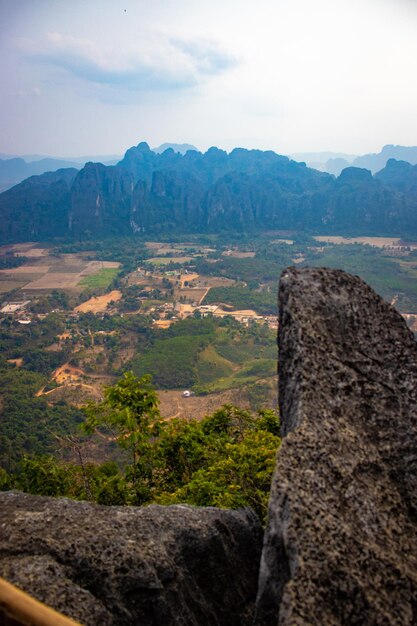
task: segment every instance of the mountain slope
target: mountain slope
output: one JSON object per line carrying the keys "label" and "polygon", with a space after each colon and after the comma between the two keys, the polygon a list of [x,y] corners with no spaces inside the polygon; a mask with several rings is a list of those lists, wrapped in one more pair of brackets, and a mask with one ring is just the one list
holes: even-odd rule
{"label": "mountain slope", "polygon": [[72,183],[77,173],[76,169],[70,168],[31,177],[0,195],[0,240],[5,241],[19,241],[50,238],[65,235],[68,231],[68,217],[71,195],[70,191]]}

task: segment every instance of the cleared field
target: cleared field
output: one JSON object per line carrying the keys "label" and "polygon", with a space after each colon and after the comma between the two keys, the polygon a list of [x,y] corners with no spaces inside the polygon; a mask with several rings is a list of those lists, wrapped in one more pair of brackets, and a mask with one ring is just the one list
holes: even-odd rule
{"label": "cleared field", "polygon": [[145,247],[149,249],[157,249],[162,248],[167,245],[161,242],[145,242]]}
{"label": "cleared field", "polygon": [[203,300],[208,290],[209,289],[193,289],[183,288],[178,291],[178,295],[185,298],[187,302],[191,303],[196,302],[198,305]]}
{"label": "cleared field", "polygon": [[120,263],[107,261],[91,261],[85,258],[83,253],[79,254],[53,254],[47,249],[33,247],[33,244],[16,244],[0,248],[3,252],[12,251],[16,254],[26,256],[30,259],[27,263],[16,268],[0,270],[0,293],[6,293],[14,289],[22,289],[47,292],[54,289],[73,290],[81,290],[86,287],[97,288],[106,288],[117,274]]}
{"label": "cleared field", "polygon": [[217,410],[224,404],[232,404],[240,406],[242,408],[249,408],[249,402],[244,400],[242,396],[241,390],[229,389],[219,393],[215,393],[204,396],[200,396],[182,397],[183,390],[167,391],[158,391],[158,395],[160,403],[159,408],[162,416],[166,419],[172,419],[177,417],[200,420]]}
{"label": "cleared field", "polygon": [[108,287],[117,275],[119,271],[118,268],[107,268],[109,267],[100,269],[94,273],[90,273],[86,276],[84,271],[82,276],[78,282],[79,286],[86,288],[93,289],[99,288],[104,289]]}
{"label": "cleared field", "polygon": [[[243,409],[250,409],[251,405],[247,391],[241,388],[231,388],[200,396],[183,397],[183,390],[168,390],[158,391],[158,396],[160,403],[159,408],[162,416],[166,419],[172,419],[178,417],[192,420],[195,419],[200,420],[217,410],[224,404],[232,404],[238,406]],[[269,379],[269,383],[262,382],[271,388],[263,406],[270,408],[276,409],[278,404],[277,391],[277,382],[276,377]]]}
{"label": "cleared field", "polygon": [[355,244],[353,243],[366,244],[380,248],[397,246],[401,245],[399,237],[354,237],[350,238],[341,236],[315,236],[314,238],[316,241],[328,243],[339,244]]}
{"label": "cleared field", "polygon": [[[255,311],[250,309],[246,310],[225,310],[220,307],[214,312],[214,316],[219,317],[223,317],[227,315],[239,318],[244,317],[251,318],[258,317],[258,313]],[[225,305],[220,305],[223,306]]]}
{"label": "cleared field", "polygon": [[211,277],[207,277],[201,281],[201,284],[208,287],[228,287],[237,284],[237,281],[233,279],[222,277],[213,276]]}
{"label": "cleared field", "polygon": [[185,282],[189,283],[198,279],[199,278],[199,274],[197,273],[190,273],[188,274],[181,274],[180,279],[181,287],[184,287]]}
{"label": "cleared field", "polygon": [[191,242],[187,242],[179,244],[168,243],[158,242],[146,242],[144,246],[150,250],[154,250],[158,256],[169,253],[177,253],[186,250],[192,249],[192,250],[202,254],[207,254],[216,250],[206,245],[202,245]]}
{"label": "cleared field", "polygon": [[170,327],[174,322],[173,320],[155,320],[152,325],[157,328],[164,329],[166,329]]}
{"label": "cleared field", "polygon": [[[19,277],[7,276],[0,276],[0,293],[6,293],[18,289],[22,289],[28,284],[28,279],[23,278]],[[31,279],[35,278],[33,275]]]}
{"label": "cleared field", "polygon": [[110,302],[120,300],[122,297],[122,293],[118,290],[114,290],[110,292],[101,296],[94,297],[79,305],[73,311],[84,313],[89,312],[98,313],[106,311],[107,308]]}
{"label": "cleared field", "polygon": [[111,261],[90,261],[88,262],[84,262],[84,268],[82,271],[82,276],[87,276],[91,274],[95,274],[103,269],[116,269],[120,267],[120,263]]}
{"label": "cleared field", "polygon": [[229,256],[229,257],[242,259],[247,258],[254,258],[255,256],[255,252],[248,252],[230,251],[226,251],[221,254],[224,256]]}
{"label": "cleared field", "polygon": [[285,244],[290,245],[294,244],[294,240],[290,239],[276,239],[269,242],[272,244]]}
{"label": "cleared field", "polygon": [[38,247],[36,243],[32,242],[23,243],[14,244],[4,247],[9,250],[13,251],[16,256],[24,256],[30,258],[38,258],[42,257],[47,256],[49,252],[48,249]]}
{"label": "cleared field", "polygon": [[80,280],[79,275],[71,272],[63,273],[65,272],[60,272],[56,273],[51,271],[45,274],[39,278],[27,284],[26,287],[29,290],[67,289],[72,289],[76,288]]}
{"label": "cleared field", "polygon": [[190,261],[194,258],[190,256],[180,256],[176,257],[155,257],[147,259],[147,263],[150,263],[157,266],[168,265],[171,263],[185,263]]}
{"label": "cleared field", "polygon": [[0,270],[0,275],[9,274],[13,276],[23,274],[21,275],[30,274],[41,275],[48,272],[51,266],[48,265],[24,265],[12,269]]}
{"label": "cleared field", "polygon": [[176,311],[180,319],[183,319],[193,313],[195,309],[196,308],[189,304],[177,303],[176,307]]}

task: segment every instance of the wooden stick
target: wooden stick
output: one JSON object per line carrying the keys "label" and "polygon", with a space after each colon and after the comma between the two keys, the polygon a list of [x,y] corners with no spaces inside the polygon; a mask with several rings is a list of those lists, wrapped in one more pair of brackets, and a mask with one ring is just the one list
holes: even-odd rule
{"label": "wooden stick", "polygon": [[[20,624],[24,626],[82,626],[78,623],[60,613],[40,602],[2,578],[0,578],[0,623]],[[10,621],[3,622],[3,618]]]}

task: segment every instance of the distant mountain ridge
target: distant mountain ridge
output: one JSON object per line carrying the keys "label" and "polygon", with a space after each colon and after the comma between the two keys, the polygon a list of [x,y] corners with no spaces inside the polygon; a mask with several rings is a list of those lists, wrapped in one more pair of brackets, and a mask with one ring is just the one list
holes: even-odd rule
{"label": "distant mountain ridge", "polygon": [[394,145],[385,145],[382,149],[380,153],[369,154],[357,157],[352,163],[353,166],[369,169],[373,174],[383,169],[386,165],[389,159],[393,159],[402,161],[406,161],[413,165],[417,164],[417,147],[409,147]]}
{"label": "distant mountain ridge", "polygon": [[0,159],[0,191],[4,191],[33,175],[39,175],[49,171],[54,171],[65,168],[75,168],[79,169],[81,165],[75,162],[49,158],[45,158],[27,163],[23,158],[18,157],[5,160]]}
{"label": "distant mountain ridge", "polygon": [[174,150],[174,152],[178,152],[184,155],[188,150],[198,151],[198,149],[193,145],[185,143],[181,144],[173,143],[164,143],[157,147],[152,149],[153,152],[160,154],[164,152],[165,150],[170,149]]}
{"label": "distant mountain ridge", "polygon": [[[57,171],[58,169],[71,168],[81,169],[88,162],[99,162],[105,165],[114,165],[121,160],[122,155],[92,155],[77,157],[72,157],[68,159],[37,155],[27,155],[19,156],[0,153],[0,193],[8,189],[29,177],[33,175],[39,175],[51,171]],[[190,144],[165,143],[152,150],[159,155],[166,150],[171,149],[184,155],[189,150],[197,151],[196,147]]]}
{"label": "distant mountain ridge", "polygon": [[391,233],[417,236],[417,219],[416,168],[391,159],[384,170],[374,177],[370,171],[354,167],[345,168],[338,178],[311,168],[270,151],[235,149],[229,153],[214,147],[203,153],[190,149],[183,155],[171,148],[160,154],[154,152],[143,142],[127,150],[122,160],[113,166],[89,162],[78,172],[74,167],[32,177],[0,195],[0,238],[2,242],[59,237],[85,238],[118,234],[149,233],[178,233],[234,231],[249,232],[259,229],[301,230],[326,234],[345,232],[356,234],[374,234]]}
{"label": "distant mountain ridge", "polygon": [[323,152],[293,153],[289,156],[298,161],[304,161],[308,166],[334,175],[338,177],[344,168],[351,166],[368,169],[373,173],[380,171],[385,167],[389,159],[393,159],[406,161],[412,164],[417,164],[417,147],[410,147],[395,145],[385,145],[379,153],[372,153],[360,156],[341,153]]}

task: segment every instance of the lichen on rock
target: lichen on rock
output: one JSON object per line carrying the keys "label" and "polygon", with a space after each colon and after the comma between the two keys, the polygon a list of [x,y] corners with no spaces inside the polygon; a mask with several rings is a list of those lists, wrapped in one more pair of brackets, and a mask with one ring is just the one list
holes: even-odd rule
{"label": "lichen on rock", "polygon": [[411,625],[417,622],[417,344],[399,313],[379,297],[360,279],[336,270],[290,268],[282,274],[279,292],[280,319],[279,342],[279,391],[283,438],[272,485],[268,522],[264,543],[257,603],[256,626],[323,625]]}
{"label": "lichen on rock", "polygon": [[0,493],[0,575],[40,600],[87,626],[183,626],[248,625],[252,623],[262,536],[261,523],[251,510],[229,511],[220,509],[185,506],[107,507],[60,498],[33,496],[15,492]]}

